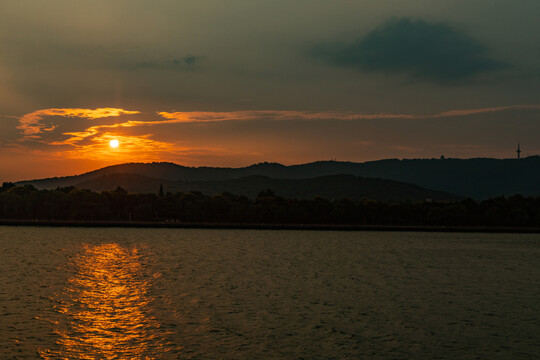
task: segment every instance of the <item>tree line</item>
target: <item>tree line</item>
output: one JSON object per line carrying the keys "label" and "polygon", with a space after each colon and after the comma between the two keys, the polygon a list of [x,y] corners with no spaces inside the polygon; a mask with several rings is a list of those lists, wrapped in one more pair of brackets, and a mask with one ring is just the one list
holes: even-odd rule
{"label": "tree line", "polygon": [[270,188],[260,192],[256,199],[228,193],[209,196],[199,192],[179,193],[164,192],[162,188],[155,194],[132,194],[119,187],[113,191],[96,192],[72,187],[64,187],[51,190],[38,190],[31,185],[17,186],[11,183],[4,183],[0,189],[0,219],[56,221],[159,221],[193,223],[282,224],[390,225],[401,226],[471,226],[540,227],[540,197],[524,197],[520,195],[492,198],[479,202],[469,199],[456,202],[385,202],[369,200],[353,201],[348,199],[330,200],[320,197],[310,200],[288,199],[278,196]]}

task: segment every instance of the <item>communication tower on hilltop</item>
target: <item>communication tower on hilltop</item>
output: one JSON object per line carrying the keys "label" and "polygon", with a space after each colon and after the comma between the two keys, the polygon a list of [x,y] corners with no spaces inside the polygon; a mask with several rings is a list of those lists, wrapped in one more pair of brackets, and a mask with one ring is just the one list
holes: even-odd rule
{"label": "communication tower on hilltop", "polygon": [[517,155],[517,159],[520,159],[520,152],[521,154],[520,145],[518,141],[518,146],[516,151]]}

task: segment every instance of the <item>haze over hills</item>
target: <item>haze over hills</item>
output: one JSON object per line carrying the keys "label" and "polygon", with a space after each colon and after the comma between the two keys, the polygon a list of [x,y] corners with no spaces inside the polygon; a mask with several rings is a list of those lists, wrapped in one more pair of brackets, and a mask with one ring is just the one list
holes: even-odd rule
{"label": "haze over hills", "polygon": [[[507,196],[518,194],[526,196],[540,196],[540,156],[532,156],[521,159],[495,159],[487,158],[465,159],[390,159],[361,163],[330,161],[322,161],[305,164],[287,166],[275,163],[262,163],[240,168],[187,167],[171,163],[131,163],[111,166],[76,176],[25,181],[17,183],[22,184],[29,183],[41,189],[72,186],[102,189],[102,184],[113,185],[114,181],[118,182],[117,186],[121,186],[131,191],[146,190],[145,182],[154,193],[156,180],[166,184],[169,189],[188,189],[208,192],[212,189],[234,192],[226,189],[242,189],[240,184],[248,182],[261,186],[287,188],[287,179],[312,179],[334,175],[353,175],[357,177],[386,179],[413,184],[420,187],[480,199],[502,195]],[[139,175],[139,177],[130,176],[110,177],[119,174]],[[335,181],[344,181],[343,177],[335,177]],[[357,179],[358,182],[375,179]],[[328,183],[327,187],[338,188]]]}

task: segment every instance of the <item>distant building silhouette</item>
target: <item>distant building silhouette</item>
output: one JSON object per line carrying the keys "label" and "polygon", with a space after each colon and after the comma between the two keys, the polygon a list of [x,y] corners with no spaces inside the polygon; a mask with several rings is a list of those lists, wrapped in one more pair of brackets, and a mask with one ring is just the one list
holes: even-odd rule
{"label": "distant building silhouette", "polygon": [[517,155],[517,159],[520,159],[520,152],[521,154],[520,145],[518,141],[518,146],[516,151]]}

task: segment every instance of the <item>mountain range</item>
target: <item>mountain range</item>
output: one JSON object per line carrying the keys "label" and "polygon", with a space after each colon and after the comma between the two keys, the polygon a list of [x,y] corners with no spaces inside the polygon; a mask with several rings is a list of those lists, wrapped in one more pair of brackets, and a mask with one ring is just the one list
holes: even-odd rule
{"label": "mountain range", "polygon": [[464,159],[389,159],[361,163],[332,161],[322,161],[305,164],[288,166],[276,163],[262,163],[240,168],[206,167],[187,167],[171,163],[130,163],[110,166],[80,175],[23,181],[17,184],[31,184],[40,189],[73,186],[95,190],[110,190],[120,186],[131,192],[157,192],[160,184],[168,191],[200,191],[206,194],[229,192],[254,197],[260,191],[270,187],[278,196],[302,198],[311,198],[318,195],[329,198],[367,198],[390,201],[407,200],[415,201],[430,198],[434,200],[454,200],[464,196],[479,200],[491,197],[519,194],[526,196],[540,196],[540,156],[532,156],[521,159],[498,159],[486,158]]}

